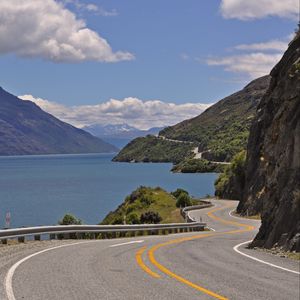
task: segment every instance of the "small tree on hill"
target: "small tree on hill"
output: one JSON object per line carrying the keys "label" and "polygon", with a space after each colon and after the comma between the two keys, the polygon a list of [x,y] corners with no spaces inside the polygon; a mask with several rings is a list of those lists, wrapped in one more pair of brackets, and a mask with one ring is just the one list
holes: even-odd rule
{"label": "small tree on hill", "polygon": [[136,215],[138,214],[132,213],[128,215],[127,218],[127,224],[140,224],[140,220],[138,216]]}
{"label": "small tree on hill", "polygon": [[62,225],[81,225],[82,223],[82,221],[73,215],[71,214],[65,214],[65,215],[62,220],[59,221],[59,224]]}
{"label": "small tree on hill", "polygon": [[188,194],[184,193],[181,193],[178,197],[176,203],[176,207],[183,207],[190,206],[191,204],[191,200]]}
{"label": "small tree on hill", "polygon": [[187,195],[189,195],[189,194],[186,190],[179,188],[177,189],[175,189],[177,190],[171,193],[176,199],[183,193]]}

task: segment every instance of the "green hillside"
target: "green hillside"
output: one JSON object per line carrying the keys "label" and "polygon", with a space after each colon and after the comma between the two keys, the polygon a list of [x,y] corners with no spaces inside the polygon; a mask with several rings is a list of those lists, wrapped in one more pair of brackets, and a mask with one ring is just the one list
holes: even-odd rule
{"label": "green hillside", "polygon": [[101,224],[123,224],[124,220],[128,224],[149,223],[147,222],[141,222],[141,216],[147,213],[156,216],[160,218],[157,223],[185,222],[180,213],[180,209],[176,207],[176,198],[169,193],[159,187],[155,188],[145,187],[140,187],[127,196],[124,201],[116,210],[109,213],[104,219]]}
{"label": "green hillside", "polygon": [[195,146],[191,144],[181,143],[174,142],[161,139],[154,136],[148,135],[149,136],[137,138],[130,142],[127,146],[123,148],[113,160],[113,161],[130,162],[170,162],[177,163],[181,161],[186,157],[192,157],[192,150]]}
{"label": "green hillside", "polygon": [[206,153],[203,153],[203,157],[210,160],[221,161],[230,161],[235,154],[246,148],[250,127],[255,116],[257,106],[269,85],[270,76],[265,76],[253,81],[242,90],[218,102],[209,108],[202,114],[192,119],[184,121],[172,127],[168,127],[160,132],[160,135],[170,139],[197,142],[199,147],[200,152],[210,151]]}
{"label": "green hillside", "polygon": [[[229,162],[235,154],[246,148],[249,133],[249,129],[255,116],[257,107],[262,97],[265,93],[269,85],[270,77],[264,76],[253,81],[240,91],[225,98],[213,105],[200,115],[196,117],[166,128],[159,133],[160,138],[152,136],[136,139],[129,143],[114,159],[115,161],[172,162],[176,164],[186,159],[193,158],[192,150],[196,146],[202,154],[202,158],[213,161],[224,161]],[[169,140],[185,141],[190,143],[177,143]],[[190,167],[191,163],[189,160],[189,165],[186,169]],[[198,164],[197,171],[199,170],[200,163]],[[171,139],[165,141],[163,138]]]}

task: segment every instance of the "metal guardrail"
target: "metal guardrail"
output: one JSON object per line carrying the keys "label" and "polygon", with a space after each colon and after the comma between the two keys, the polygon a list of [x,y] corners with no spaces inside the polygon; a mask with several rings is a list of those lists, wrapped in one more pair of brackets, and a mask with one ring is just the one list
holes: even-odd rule
{"label": "metal guardrail", "polygon": [[202,204],[199,205],[189,206],[181,209],[181,213],[182,215],[185,219],[187,223],[198,222],[194,218],[190,216],[189,212],[194,210],[208,208],[213,206],[213,204],[209,201],[203,201],[202,199]]}
{"label": "metal guardrail", "polygon": [[20,243],[25,241],[25,237],[34,237],[35,240],[40,240],[42,235],[49,235],[49,239],[64,238],[69,238],[71,234],[73,238],[83,238],[87,233],[95,239],[97,234],[102,234],[102,237],[108,234],[113,234],[115,238],[118,232],[119,237],[123,237],[127,232],[131,232],[135,234],[139,232],[143,234],[146,230],[150,234],[158,234],[161,229],[163,234],[193,231],[203,231],[206,226],[206,223],[198,222],[191,217],[190,217],[188,212],[193,210],[200,209],[212,206],[213,205],[209,202],[203,204],[184,208],[181,211],[181,213],[188,223],[151,224],[121,225],[65,225],[45,226],[33,227],[19,228],[0,230],[0,241],[5,244],[8,239],[18,239]]}
{"label": "metal guardrail", "polygon": [[35,240],[40,240],[42,235],[50,234],[50,239],[54,239],[61,235],[65,238],[69,238],[65,235],[75,234],[74,238],[78,238],[82,237],[82,234],[98,234],[103,233],[107,234],[112,233],[119,233],[122,237],[122,233],[131,232],[142,232],[146,231],[150,234],[158,234],[158,230],[163,230],[165,234],[168,233],[172,233],[194,231],[202,231],[206,225],[205,223],[192,222],[194,223],[182,223],[160,224],[127,225],[68,225],[46,226],[22,228],[0,230],[0,239],[3,243],[7,243],[7,239],[13,239],[18,238],[19,242],[24,242],[26,236],[33,236]]}

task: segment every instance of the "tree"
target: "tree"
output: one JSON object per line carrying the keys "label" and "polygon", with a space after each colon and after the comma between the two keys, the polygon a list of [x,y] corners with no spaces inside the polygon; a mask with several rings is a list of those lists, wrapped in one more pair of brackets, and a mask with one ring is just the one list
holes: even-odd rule
{"label": "tree", "polygon": [[65,214],[65,215],[62,220],[59,221],[59,224],[62,225],[81,225],[82,223],[82,221],[73,215],[71,214]]}
{"label": "tree", "polygon": [[140,222],[142,223],[146,223],[155,224],[160,223],[162,219],[158,212],[149,211],[144,213],[143,213],[140,218]]}
{"label": "tree", "polygon": [[138,214],[132,213],[128,215],[127,218],[127,224],[140,224],[140,220],[138,216],[136,215]]}
{"label": "tree", "polygon": [[179,188],[177,188],[176,191],[175,191],[171,193],[177,200],[179,196],[183,193],[187,195],[189,195],[189,194],[186,190]]}
{"label": "tree", "polygon": [[176,207],[182,207],[191,206],[191,200],[188,194],[184,193],[181,193],[178,197],[176,203]]}

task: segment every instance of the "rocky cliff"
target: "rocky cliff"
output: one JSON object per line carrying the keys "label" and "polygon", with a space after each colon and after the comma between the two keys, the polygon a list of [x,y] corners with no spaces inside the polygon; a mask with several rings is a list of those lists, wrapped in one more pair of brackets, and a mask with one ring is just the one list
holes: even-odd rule
{"label": "rocky cliff", "polygon": [[252,245],[268,248],[275,246],[281,246],[287,250],[293,250],[300,251],[300,35],[298,34],[290,44],[288,49],[281,60],[271,72],[271,82],[268,90],[259,105],[256,117],[251,128],[248,144],[243,197],[238,207],[238,213],[252,215],[260,213],[262,217],[262,225]]}

